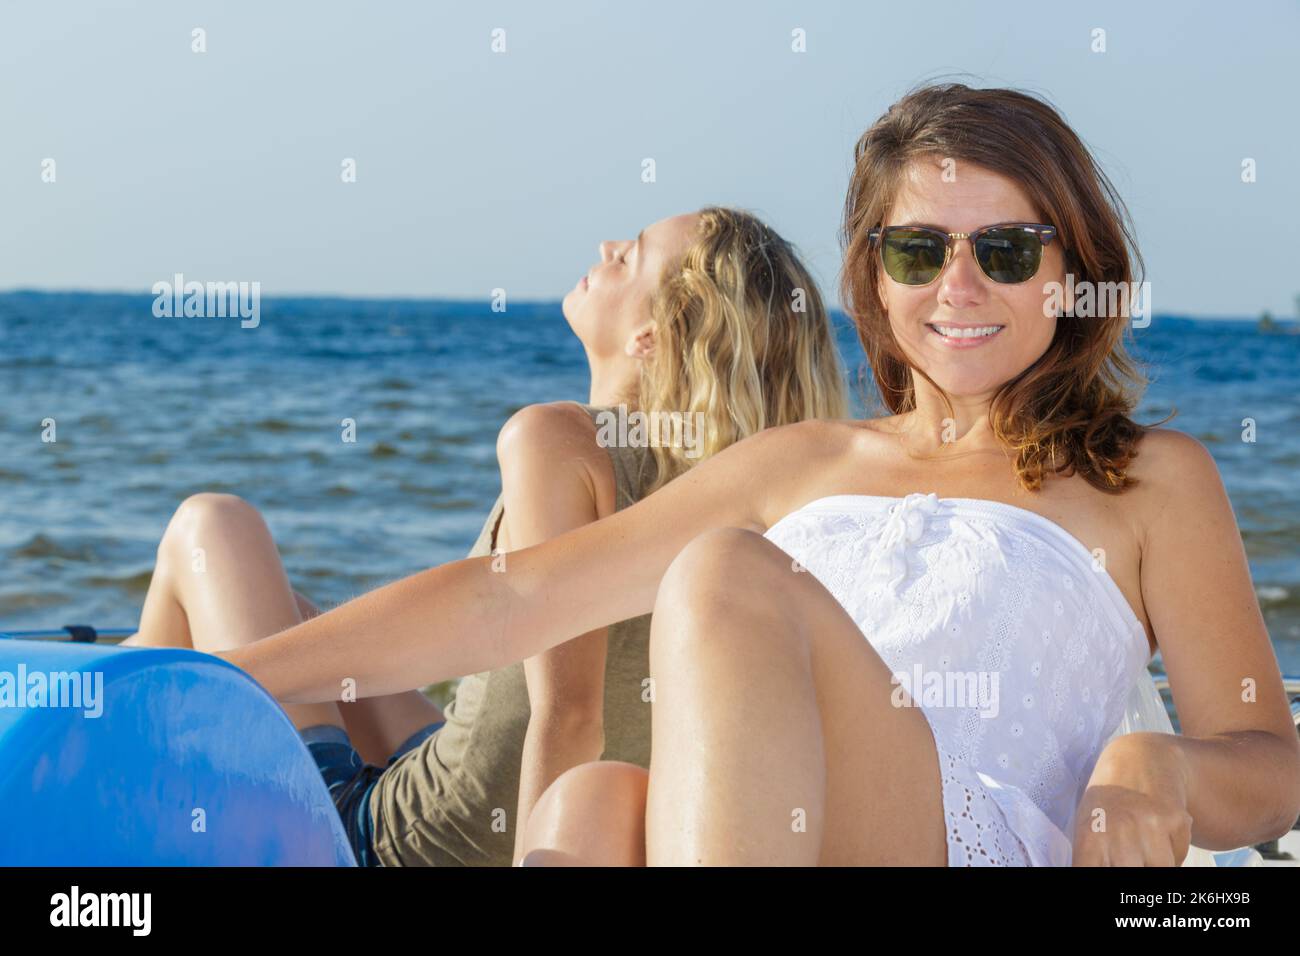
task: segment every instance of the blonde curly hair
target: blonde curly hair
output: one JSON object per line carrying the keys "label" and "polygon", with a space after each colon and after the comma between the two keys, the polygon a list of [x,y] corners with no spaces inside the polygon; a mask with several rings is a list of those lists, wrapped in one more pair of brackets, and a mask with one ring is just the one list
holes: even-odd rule
{"label": "blonde curly hair", "polygon": [[817,286],[790,243],[748,211],[712,206],[700,209],[697,235],[680,258],[666,268],[651,304],[655,328],[655,349],[642,367],[637,404],[642,412],[679,412],[703,423],[699,446],[688,450],[679,442],[650,444],[654,471],[642,487],[649,494],[705,458],[764,428],[815,418],[842,418],[848,415],[847,388],[829,317]]}

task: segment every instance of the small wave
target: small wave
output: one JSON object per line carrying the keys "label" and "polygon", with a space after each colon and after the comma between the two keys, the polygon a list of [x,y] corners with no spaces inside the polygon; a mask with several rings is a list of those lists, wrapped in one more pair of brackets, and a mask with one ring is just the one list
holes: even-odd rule
{"label": "small wave", "polygon": [[151,568],[142,571],[117,575],[93,575],[86,578],[86,583],[96,587],[106,587],[115,588],[131,594],[146,594],[154,573]]}
{"label": "small wave", "polygon": [[342,577],[336,569],[321,567],[310,567],[297,572],[300,576],[316,580],[338,577]]}
{"label": "small wave", "polygon": [[399,456],[401,453],[397,447],[384,442],[379,442],[371,449],[370,453],[371,457],[382,458]]}
{"label": "small wave", "polygon": [[0,369],[49,368],[59,364],[53,357],[47,356],[29,357],[0,360]]}
{"label": "small wave", "polygon": [[399,493],[406,495],[431,496],[437,496],[445,494],[445,489],[440,487],[418,484],[408,481],[400,481],[397,488]]}
{"label": "small wave", "polygon": [[285,433],[302,429],[302,426],[293,422],[284,419],[276,418],[268,418],[254,423],[251,427],[257,430],[273,433]]}
{"label": "small wave", "polygon": [[60,606],[68,603],[67,596],[54,593],[42,592],[28,592],[19,594],[5,595],[0,595],[0,617],[6,617],[26,612]]}
{"label": "small wave", "polygon": [[1285,601],[1290,596],[1290,592],[1285,588],[1278,586],[1261,586],[1256,589],[1257,597],[1262,602],[1276,603]]}
{"label": "small wave", "polygon": [[1195,377],[1200,380],[1216,383],[1230,383],[1255,381],[1257,377],[1256,371],[1248,367],[1236,366],[1231,367],[1213,366],[1203,366],[1195,370]]}
{"label": "small wave", "polygon": [[[458,498],[444,498],[427,502],[421,501],[421,508],[436,511],[446,511],[460,513],[471,511],[482,506],[477,502],[471,499],[456,497]],[[429,489],[403,484],[399,490],[406,494],[423,496],[427,495],[432,496],[445,493]]]}
{"label": "small wave", "polygon": [[37,533],[13,551],[13,556],[17,558],[31,558],[40,559],[53,558],[74,561],[94,561],[97,557],[95,550],[89,543],[70,544],[60,542],[54,538],[42,533]]}

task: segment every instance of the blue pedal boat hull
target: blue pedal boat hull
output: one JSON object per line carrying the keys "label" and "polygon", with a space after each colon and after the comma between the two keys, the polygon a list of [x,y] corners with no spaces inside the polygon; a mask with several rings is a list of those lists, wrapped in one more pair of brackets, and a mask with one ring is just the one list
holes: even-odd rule
{"label": "blue pedal boat hull", "polygon": [[[271,865],[352,866],[356,862],[318,769],[282,707],[241,671],[215,657],[181,649],[123,648],[86,643],[4,640],[0,641],[0,865],[151,866]],[[73,686],[85,694],[71,707]]]}

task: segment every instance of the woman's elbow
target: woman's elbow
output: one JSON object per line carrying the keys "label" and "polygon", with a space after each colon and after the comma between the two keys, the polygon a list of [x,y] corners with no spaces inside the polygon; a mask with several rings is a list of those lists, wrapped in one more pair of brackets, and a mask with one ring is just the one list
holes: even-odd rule
{"label": "woman's elbow", "polygon": [[1269,839],[1276,839],[1285,835],[1300,822],[1300,736],[1293,736],[1278,740],[1282,754],[1274,778],[1281,789],[1277,796],[1278,810],[1271,823]]}
{"label": "woman's elbow", "polygon": [[1279,837],[1283,835],[1300,824],[1300,743],[1293,749],[1290,762],[1292,771],[1290,775],[1291,782],[1287,807],[1281,822]]}

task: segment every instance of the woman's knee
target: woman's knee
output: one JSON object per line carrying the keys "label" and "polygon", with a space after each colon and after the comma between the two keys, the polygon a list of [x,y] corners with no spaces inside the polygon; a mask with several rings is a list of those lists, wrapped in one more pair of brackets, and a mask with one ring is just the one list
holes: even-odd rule
{"label": "woman's knee", "polygon": [[192,549],[205,541],[211,541],[214,534],[235,533],[246,529],[265,530],[265,523],[256,508],[238,496],[225,493],[198,493],[186,498],[177,509],[168,525],[159,549],[159,558],[193,557]]}
{"label": "woman's knee", "polygon": [[539,799],[526,823],[523,865],[555,865],[565,861],[580,865],[619,866],[644,865],[645,849],[644,825],[648,771],[633,764],[615,761],[599,761],[580,765],[567,771],[555,780]]}
{"label": "woman's knee", "polygon": [[[798,594],[808,577],[791,557],[760,533],[740,528],[713,529],[694,538],[675,558],[661,579],[652,621],[660,625],[655,632],[718,638],[730,633],[729,629],[708,626],[710,622],[756,619],[776,625],[783,623],[797,624]],[[682,615],[704,627],[682,628]]]}
{"label": "woman's knee", "polygon": [[740,528],[714,528],[695,537],[680,551],[666,570],[660,585],[659,593],[692,594],[734,593],[735,587],[742,587],[746,592],[758,590],[755,585],[779,579],[794,572],[794,563],[781,549],[757,532]]}
{"label": "woman's knee", "polygon": [[194,526],[202,527],[214,524],[223,524],[249,521],[263,523],[260,514],[255,507],[237,495],[226,493],[203,492],[194,494],[182,501],[173,518],[173,522],[187,527]]}

